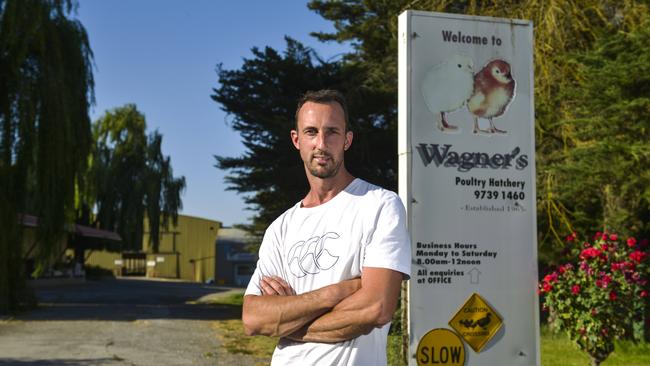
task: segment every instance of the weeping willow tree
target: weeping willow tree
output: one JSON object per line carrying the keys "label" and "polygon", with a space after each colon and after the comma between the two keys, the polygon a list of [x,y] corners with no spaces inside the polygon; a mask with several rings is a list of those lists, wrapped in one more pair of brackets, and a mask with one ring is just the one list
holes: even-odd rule
{"label": "weeping willow tree", "polygon": [[122,250],[141,250],[144,229],[143,220],[146,215],[150,223],[150,241],[154,252],[157,252],[160,239],[160,228],[166,228],[170,222],[176,223],[178,211],[182,208],[181,195],[185,187],[185,177],[174,177],[170,158],[162,154],[162,135],[156,131],[147,136],[145,116],[132,104],[105,112],[93,125],[93,138],[95,142],[93,147],[81,197],[82,202],[80,206],[85,210],[93,209],[93,214],[80,213],[79,217],[88,219],[87,224],[119,233],[123,240]]}
{"label": "weeping willow tree", "polygon": [[92,54],[86,32],[80,22],[69,18],[75,4],[70,0],[0,0],[0,268],[0,312],[15,311],[19,304],[19,294],[24,287],[24,279],[21,240],[21,214],[30,213],[40,217],[36,247],[37,270],[44,268],[54,255],[53,250],[64,229],[64,224],[73,219],[75,178],[83,170],[90,144],[90,122],[87,110],[93,98]]}
{"label": "weeping willow tree", "polygon": [[175,227],[178,217],[178,210],[182,208],[182,204],[181,195],[186,185],[184,177],[174,178],[170,157],[163,155],[161,150],[162,140],[162,135],[156,131],[150,135],[148,139],[147,158],[147,174],[145,186],[146,199],[145,200],[147,216],[149,224],[149,243],[154,253],[158,253],[160,241],[160,230],[169,228],[170,221]]}

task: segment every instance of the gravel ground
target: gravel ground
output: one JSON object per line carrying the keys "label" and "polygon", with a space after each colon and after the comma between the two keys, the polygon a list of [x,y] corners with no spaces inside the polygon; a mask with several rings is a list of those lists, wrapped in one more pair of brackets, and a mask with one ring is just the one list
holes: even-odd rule
{"label": "gravel ground", "polygon": [[38,309],[21,315],[9,320],[0,320],[0,365],[179,365],[212,365],[245,366],[254,365],[253,359],[245,355],[231,355],[221,349],[217,332],[211,325],[212,321],[239,317],[238,309],[226,306],[212,306],[186,303],[230,289],[184,282],[137,279],[116,279],[44,286],[40,284],[34,286],[40,305]]}

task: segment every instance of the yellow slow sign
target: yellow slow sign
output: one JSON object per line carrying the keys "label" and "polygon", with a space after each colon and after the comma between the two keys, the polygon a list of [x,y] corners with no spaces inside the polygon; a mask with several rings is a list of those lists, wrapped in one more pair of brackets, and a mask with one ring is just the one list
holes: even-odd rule
{"label": "yellow slow sign", "polygon": [[418,366],[435,365],[442,365],[463,366],[465,363],[465,350],[462,342],[458,335],[451,330],[443,328],[437,328],[428,332],[423,336],[418,345],[416,357]]}

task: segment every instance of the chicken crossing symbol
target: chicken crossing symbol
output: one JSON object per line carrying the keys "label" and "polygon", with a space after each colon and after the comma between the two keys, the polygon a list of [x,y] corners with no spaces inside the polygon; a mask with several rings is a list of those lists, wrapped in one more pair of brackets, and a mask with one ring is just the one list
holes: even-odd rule
{"label": "chicken crossing symbol", "polygon": [[478,293],[473,293],[450,321],[449,324],[470,346],[477,353],[481,351],[484,347],[494,336],[502,326],[503,322],[502,318],[496,312]]}

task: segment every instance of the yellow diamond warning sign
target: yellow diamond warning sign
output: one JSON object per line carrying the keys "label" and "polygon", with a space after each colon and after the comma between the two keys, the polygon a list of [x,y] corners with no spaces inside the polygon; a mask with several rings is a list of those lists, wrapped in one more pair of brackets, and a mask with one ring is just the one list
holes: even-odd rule
{"label": "yellow diamond warning sign", "polygon": [[465,363],[465,350],[462,342],[458,335],[451,330],[442,328],[437,328],[428,332],[423,336],[418,345],[416,357],[418,366],[433,365],[453,365],[463,366]]}
{"label": "yellow diamond warning sign", "polygon": [[503,321],[496,311],[490,307],[484,299],[476,293],[473,293],[450,321],[449,325],[460,334],[460,335],[472,348],[476,353],[480,352],[487,343],[497,332],[502,325]]}

